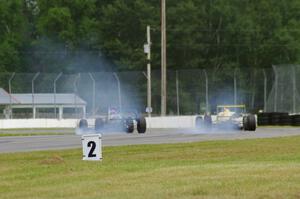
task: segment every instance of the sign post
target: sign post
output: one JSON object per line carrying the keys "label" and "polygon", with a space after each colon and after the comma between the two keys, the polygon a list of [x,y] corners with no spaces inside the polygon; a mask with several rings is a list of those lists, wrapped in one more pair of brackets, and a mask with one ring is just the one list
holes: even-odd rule
{"label": "sign post", "polygon": [[83,160],[94,161],[101,161],[102,159],[102,138],[101,134],[90,134],[86,135],[83,135],[82,138],[83,157]]}

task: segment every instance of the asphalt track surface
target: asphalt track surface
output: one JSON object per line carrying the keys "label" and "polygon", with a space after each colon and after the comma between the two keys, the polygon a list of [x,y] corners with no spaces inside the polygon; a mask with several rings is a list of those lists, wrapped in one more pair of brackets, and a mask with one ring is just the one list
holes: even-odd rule
{"label": "asphalt track surface", "polygon": [[[250,132],[237,130],[218,130],[202,131],[190,129],[156,129],[149,130],[144,134],[136,134],[138,133],[129,134],[117,132],[107,132],[102,134],[102,142],[103,146],[137,145],[138,144],[151,144],[174,143],[180,143],[204,141],[215,140],[233,140],[244,139],[267,138],[300,135],[300,128],[288,127],[265,127],[259,128],[254,132]],[[81,136],[74,133],[69,135],[54,135],[30,136],[0,137],[0,153],[23,152],[29,151],[50,150],[54,150],[76,148],[81,148]]]}

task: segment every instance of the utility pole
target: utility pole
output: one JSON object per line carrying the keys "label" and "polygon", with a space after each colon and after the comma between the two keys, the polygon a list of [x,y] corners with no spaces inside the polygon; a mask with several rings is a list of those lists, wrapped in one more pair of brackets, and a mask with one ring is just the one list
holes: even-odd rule
{"label": "utility pole", "polygon": [[167,76],[166,71],[167,73],[166,64],[166,0],[161,0],[161,115],[164,116],[166,115],[167,97],[167,85],[166,87],[167,81],[166,83]]}
{"label": "utility pole", "polygon": [[147,81],[147,105],[146,112],[148,113],[148,117],[151,117],[152,110],[151,97],[152,93],[151,95],[151,34],[150,27],[148,24],[147,29],[147,44],[144,45],[144,51],[147,55],[147,77],[146,75]]}

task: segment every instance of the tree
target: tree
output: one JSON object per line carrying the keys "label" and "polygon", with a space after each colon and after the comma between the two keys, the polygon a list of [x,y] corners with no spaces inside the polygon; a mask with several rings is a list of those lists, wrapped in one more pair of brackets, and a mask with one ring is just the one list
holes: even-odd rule
{"label": "tree", "polygon": [[26,37],[26,25],[27,21],[22,16],[22,11],[23,5],[21,1],[15,0],[10,1],[0,1],[0,26],[3,27],[0,31],[0,69],[3,73],[3,71],[18,71],[22,70],[21,61],[21,55],[20,53]]}
{"label": "tree", "polygon": [[[135,0],[130,2],[123,0],[116,0],[112,3],[107,5],[102,8],[103,17],[100,22],[100,29],[102,34],[99,43],[104,54],[106,54],[110,59],[114,60],[114,63],[121,69],[136,69],[140,70],[144,68],[146,59],[143,50],[143,45],[146,39],[146,29],[147,25],[151,25],[154,29],[158,27],[159,20],[155,20],[159,15],[159,10],[152,5],[151,2],[147,3],[143,0]],[[154,36],[153,41],[159,42]]]}

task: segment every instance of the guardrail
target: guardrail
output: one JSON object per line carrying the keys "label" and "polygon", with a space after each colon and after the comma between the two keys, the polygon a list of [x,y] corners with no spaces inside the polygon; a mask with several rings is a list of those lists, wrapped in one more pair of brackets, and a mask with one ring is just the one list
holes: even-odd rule
{"label": "guardrail", "polygon": [[53,119],[4,119],[0,120],[0,129],[13,129],[40,128],[72,128],[76,127],[77,120],[75,119],[65,119],[61,120]]}
{"label": "guardrail", "polygon": [[[0,122],[0,129],[4,129],[37,128],[75,128],[77,124],[78,120],[76,119],[64,119],[60,120],[56,119],[1,119]],[[151,117],[146,118],[147,124],[147,128],[194,128],[196,124],[196,117],[198,116],[167,116],[165,117]],[[94,121],[93,119],[89,119],[88,123],[92,125],[93,125]]]}
{"label": "guardrail", "polygon": [[[78,122],[78,119],[64,119],[60,120],[56,119],[0,119],[0,129],[13,129],[36,128],[75,128]],[[154,117],[147,117],[146,120],[147,124],[147,128],[151,129],[160,128],[196,128],[196,121],[197,115],[192,116],[176,116]],[[259,126],[268,125],[289,125],[300,126],[300,115],[291,115],[280,113],[263,113],[258,115],[257,121]],[[94,124],[94,120],[89,118],[88,122],[92,127]]]}

